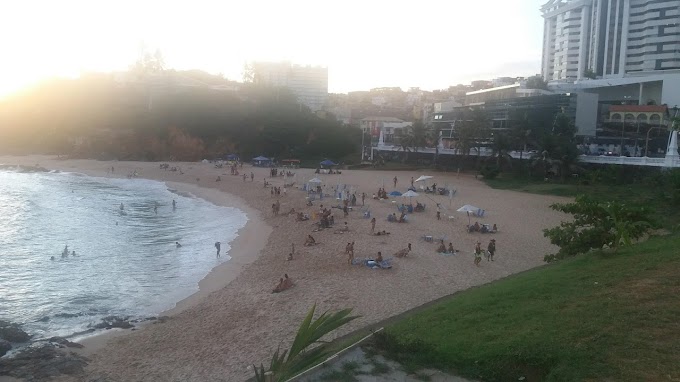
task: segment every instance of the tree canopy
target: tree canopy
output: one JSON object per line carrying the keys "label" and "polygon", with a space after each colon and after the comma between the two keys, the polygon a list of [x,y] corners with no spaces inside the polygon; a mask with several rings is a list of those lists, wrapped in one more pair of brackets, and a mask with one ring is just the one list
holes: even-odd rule
{"label": "tree canopy", "polygon": [[287,89],[244,84],[237,90],[223,90],[219,86],[229,82],[213,76],[194,72],[174,73],[166,71],[159,77],[131,75],[131,82],[117,81],[112,75],[92,75],[73,80],[53,80],[0,103],[0,151],[12,153],[43,153],[66,154],[78,157],[153,160],[179,159],[194,160],[236,153],[245,158],[262,154],[275,157],[317,158],[321,157],[340,158],[359,149],[360,130],[342,126],[334,120],[320,118],[298,102]]}

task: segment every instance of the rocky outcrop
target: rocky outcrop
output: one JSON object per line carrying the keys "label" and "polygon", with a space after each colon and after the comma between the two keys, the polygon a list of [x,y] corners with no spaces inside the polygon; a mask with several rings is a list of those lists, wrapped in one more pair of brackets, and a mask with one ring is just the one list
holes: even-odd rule
{"label": "rocky outcrop", "polygon": [[0,339],[3,339],[9,342],[18,343],[29,341],[30,337],[25,331],[24,332],[18,324],[12,323],[8,321],[0,320]]}
{"label": "rocky outcrop", "polygon": [[116,328],[127,329],[135,327],[128,321],[129,317],[124,318],[116,316],[109,316],[101,319],[103,321],[93,326],[93,328],[98,329],[107,329]]}
{"label": "rocky outcrop", "polygon": [[62,337],[52,337],[47,340],[47,341],[54,344],[58,345],[60,347],[81,348],[85,347],[83,345],[78,343],[72,342]]}
{"label": "rocky outcrop", "polygon": [[12,346],[10,342],[2,339],[0,339],[0,357],[4,356],[8,351],[12,349]]}
{"label": "rocky outcrop", "polygon": [[87,358],[71,352],[60,351],[53,346],[45,343],[42,347],[30,347],[21,351],[13,357],[8,359],[0,359],[0,375],[6,375],[31,381],[43,381],[49,378],[63,374],[74,375],[78,375],[82,373],[84,368],[87,364]]}

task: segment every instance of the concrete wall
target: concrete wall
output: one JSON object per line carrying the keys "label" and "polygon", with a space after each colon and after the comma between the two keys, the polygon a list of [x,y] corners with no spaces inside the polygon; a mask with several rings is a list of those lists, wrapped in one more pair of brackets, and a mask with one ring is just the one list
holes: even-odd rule
{"label": "concrete wall", "polygon": [[671,108],[677,105],[680,108],[680,76],[674,76],[676,77],[665,79],[663,82],[663,88],[661,96],[661,104],[666,104]]}
{"label": "concrete wall", "polygon": [[598,94],[586,93],[578,93],[577,98],[577,103],[575,123],[578,130],[576,135],[589,136],[596,136],[596,131],[598,107],[599,98]]}

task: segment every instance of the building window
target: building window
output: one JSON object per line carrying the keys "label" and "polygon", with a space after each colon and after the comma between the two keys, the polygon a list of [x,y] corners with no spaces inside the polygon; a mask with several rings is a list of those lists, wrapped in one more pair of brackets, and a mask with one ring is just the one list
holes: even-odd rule
{"label": "building window", "polygon": [[625,115],[625,118],[626,122],[636,121],[635,120],[635,116],[632,114],[629,113]]}
{"label": "building window", "polygon": [[619,121],[621,120],[621,115],[617,113],[616,113],[611,116],[611,118],[612,120]]}
{"label": "building window", "polygon": [[643,114],[639,114],[637,118],[637,121],[640,123],[646,123],[647,121],[647,115]]}
{"label": "building window", "polygon": [[653,114],[650,118],[650,123],[653,124],[660,124],[661,119],[659,114]]}

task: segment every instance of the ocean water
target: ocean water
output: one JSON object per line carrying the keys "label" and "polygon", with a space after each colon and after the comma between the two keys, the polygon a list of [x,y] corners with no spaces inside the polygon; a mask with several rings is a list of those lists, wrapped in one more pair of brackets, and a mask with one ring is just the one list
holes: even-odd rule
{"label": "ocean water", "polygon": [[[22,324],[24,329],[36,339],[70,335],[87,329],[109,315],[145,318],[174,307],[175,303],[198,290],[198,283],[212,268],[230,259],[225,254],[237,231],[248,221],[245,213],[238,209],[216,206],[204,200],[169,190],[164,183],[139,179],[116,179],[90,177],[72,173],[22,173],[0,170],[0,318]],[[61,257],[66,244],[77,256]],[[221,242],[221,258],[216,257],[215,241]],[[173,198],[178,205],[175,211],[172,206]],[[179,242],[183,247],[176,248],[175,242]]]}

